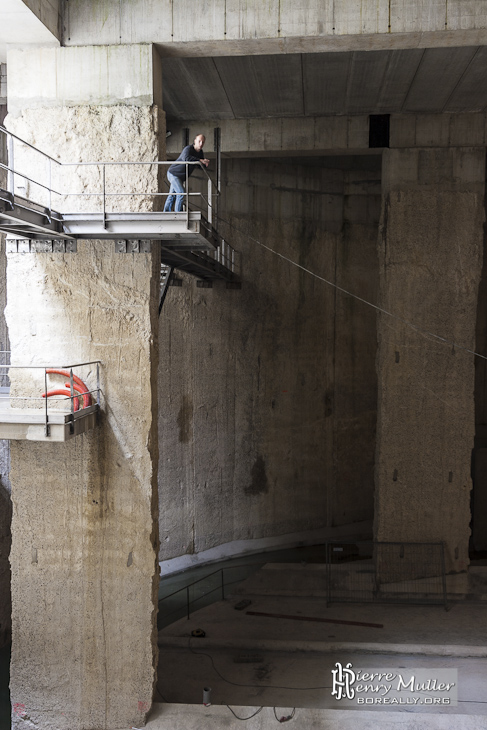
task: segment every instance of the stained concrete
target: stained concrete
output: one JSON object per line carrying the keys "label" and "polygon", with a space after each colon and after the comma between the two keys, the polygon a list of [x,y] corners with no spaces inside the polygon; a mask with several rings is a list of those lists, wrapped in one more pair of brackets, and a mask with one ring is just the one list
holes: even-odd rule
{"label": "stained concrete", "polygon": [[[214,128],[219,127],[221,132],[222,153],[234,156],[252,157],[287,156],[292,153],[310,156],[329,153],[336,154],[376,154],[376,150],[369,148],[369,115],[354,115],[318,115],[311,117],[289,117],[237,119],[202,118],[183,122],[176,119],[169,119],[168,128],[172,133],[167,142],[168,155],[178,154],[183,129],[189,127],[191,138],[201,131],[207,136],[205,151],[213,152]],[[487,125],[485,112],[455,114],[390,114],[390,148],[424,148],[485,146]]]}
{"label": "stained concrete", "polygon": [[[474,356],[452,346],[452,341],[468,349],[474,348],[477,295],[482,263],[484,206],[485,149],[472,149],[385,151],[383,158],[383,202],[379,245],[380,267],[380,305],[401,319],[380,315],[378,322],[379,344],[377,367],[379,382],[375,503],[375,539],[382,541],[443,541],[446,546],[446,570],[456,572],[466,570],[468,563],[471,476],[470,469],[474,435]],[[446,344],[428,334],[433,333],[447,339]],[[406,322],[414,322],[413,329]]]}
{"label": "stained concrete", "polygon": [[11,541],[11,521],[12,509],[10,491],[9,469],[10,463],[9,443],[1,440],[0,445],[0,648],[9,643],[11,636],[11,610],[10,587],[10,568],[9,557]]}
{"label": "stained concrete", "polygon": [[[140,723],[150,706],[156,653],[152,641],[155,616],[157,535],[153,528],[157,515],[154,464],[157,454],[151,398],[156,355],[152,329],[157,301],[157,261],[149,255],[115,255],[110,244],[81,244],[77,255],[30,256],[14,255],[9,260],[8,280],[10,289],[7,316],[12,337],[13,357],[53,362],[101,360],[102,414],[97,429],[66,444],[12,442],[11,449],[14,512],[12,550],[13,637],[11,679],[12,702],[40,726],[62,728],[113,726],[129,722]],[[15,306],[14,291],[24,280],[30,281],[30,299],[21,310]],[[97,382],[94,367],[80,370],[92,388]],[[23,323],[37,323],[37,333],[26,332]],[[13,721],[22,726],[22,712]],[[57,329],[51,326],[54,314]]]}
{"label": "stained concrete", "polygon": [[[10,568],[9,557],[11,541],[11,519],[12,513],[11,494],[11,488],[9,476],[10,464],[10,442],[0,440],[0,648],[8,644],[11,638],[11,609],[10,586]],[[3,351],[9,350],[9,339],[4,314],[4,310],[6,302],[6,268],[5,237],[0,234],[0,366],[8,362],[6,355]],[[5,386],[7,382],[5,369],[0,368],[0,386]],[[3,149],[0,142],[0,161],[4,159]],[[0,176],[0,180],[6,180],[3,171]]]}
{"label": "stained concrete", "polygon": [[[116,254],[113,242],[78,242],[78,254],[9,254],[7,269],[8,304],[6,313],[11,339],[12,356],[17,363],[65,364],[101,360],[101,411],[98,428],[64,444],[11,442],[11,476],[14,511],[11,554],[13,609],[11,688],[14,728],[27,726],[70,730],[143,724],[151,705],[157,658],[156,631],[157,577],[157,467],[158,451],[156,411],[157,333],[156,329],[160,263],[157,248],[150,254]],[[7,118],[8,128],[33,141],[47,152],[66,161],[145,159],[159,159],[160,115],[152,100],[145,106],[72,107],[23,109],[21,115]],[[145,192],[158,191],[158,172],[147,165],[132,176],[130,168],[122,173],[123,184],[142,187]],[[88,365],[78,371],[91,387],[96,387],[96,369]],[[98,172],[87,168],[83,182],[85,188],[97,181]],[[18,371],[13,377],[13,387],[19,389]],[[30,388],[40,388],[33,375]]]}
{"label": "stained concrete", "polygon": [[[294,722],[312,730],[377,730],[422,730],[426,727],[430,730],[485,730],[487,723],[486,718],[478,715],[454,717],[425,714],[414,715],[386,712],[377,713],[364,711],[363,712],[309,709],[301,709],[298,713]],[[161,704],[155,705],[154,712],[147,725],[148,730],[184,730],[195,727],[205,730],[236,730],[242,727],[241,720],[235,718],[227,707],[212,706],[208,709],[201,705]],[[250,730],[266,730],[277,722],[272,707],[264,707],[262,711],[253,718],[246,721],[246,727]],[[242,718],[248,718],[260,708],[258,704],[254,706],[233,706],[232,709]],[[278,717],[288,714],[293,710],[290,706],[277,708]]]}
{"label": "stained concrete", "polygon": [[65,42],[72,45],[157,42],[166,55],[227,55],[316,52],[357,49],[368,50],[433,46],[456,46],[473,45],[485,38],[487,12],[483,3],[472,5],[461,0],[440,0],[426,4],[421,0],[382,1],[368,0],[333,0],[323,3],[318,0],[302,0],[297,4],[291,0],[215,0],[211,3],[186,0],[153,0],[120,5],[114,0],[95,1],[75,0],[70,5],[66,20]]}
{"label": "stained concrete", "polygon": [[[334,288],[281,258],[285,258],[367,298],[375,298],[378,284],[376,233],[379,210],[379,170],[342,170],[313,165],[224,160],[221,208],[223,234],[242,254],[242,289],[233,291],[217,284],[211,289],[200,289],[186,277],[181,288],[171,287],[162,311],[160,335],[162,358],[159,377],[161,458],[159,479],[161,503],[165,505],[160,517],[161,559],[200,552],[231,541],[257,539],[361,522],[372,518],[376,404],[376,312],[336,292]],[[279,257],[257,244],[252,237],[277,250]]]}
{"label": "stained concrete", "polygon": [[[487,391],[487,361],[480,358],[475,359],[475,446],[472,456],[472,476],[473,482],[472,505],[472,546],[476,551],[487,551],[487,532],[485,528],[487,521]],[[487,352],[487,264],[486,245],[487,239],[485,239],[482,275],[479,290],[476,330],[476,351],[482,353]]]}
{"label": "stained concrete", "polygon": [[144,107],[154,103],[162,107],[162,92],[158,56],[151,44],[143,45],[120,45],[104,47],[62,48],[38,48],[10,49],[8,55],[9,92],[8,97],[9,114],[16,114],[24,108],[32,109],[38,107],[75,107],[81,105],[106,106],[122,105]]}

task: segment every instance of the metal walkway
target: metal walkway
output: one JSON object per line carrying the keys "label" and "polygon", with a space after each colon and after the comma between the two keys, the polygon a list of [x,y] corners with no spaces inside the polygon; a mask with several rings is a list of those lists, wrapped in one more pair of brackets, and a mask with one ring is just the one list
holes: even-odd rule
{"label": "metal walkway", "polygon": [[[130,211],[123,207],[132,201],[133,207],[140,208],[140,202],[147,198],[156,202],[159,197],[163,203],[169,193],[128,191],[123,182],[123,168],[135,166],[165,167],[174,163],[165,161],[118,163],[113,162],[61,163],[0,127],[0,134],[5,138],[9,164],[0,163],[0,172],[4,171],[4,187],[0,186],[0,230],[11,239],[9,251],[29,252],[76,252],[76,240],[115,240],[115,250],[121,253],[147,252],[151,248],[149,242],[160,242],[162,263],[172,269],[179,269],[204,281],[223,280],[234,285],[239,282],[238,259],[236,252],[222,238],[212,224],[214,205],[218,191],[214,193],[214,184],[204,168],[193,162],[182,163],[186,165],[186,188],[183,198],[186,210],[182,212]],[[70,192],[73,180],[84,174],[88,167],[92,178],[99,181],[99,186],[94,191]],[[198,193],[189,189],[191,165],[197,165],[206,175],[207,194],[202,193],[200,179]],[[87,201],[99,210],[93,212],[61,212],[59,208],[66,208],[71,197],[77,201],[69,208],[87,207]],[[39,154],[46,171],[45,179],[34,179],[25,170],[39,169],[38,158]],[[20,158],[23,167],[22,171],[13,162]]]}

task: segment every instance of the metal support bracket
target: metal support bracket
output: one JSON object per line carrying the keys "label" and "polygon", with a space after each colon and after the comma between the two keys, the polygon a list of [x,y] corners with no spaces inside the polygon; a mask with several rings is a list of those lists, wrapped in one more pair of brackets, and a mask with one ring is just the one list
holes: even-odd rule
{"label": "metal support bracket", "polygon": [[77,241],[59,239],[55,240],[12,239],[7,239],[6,244],[6,253],[77,253]]}
{"label": "metal support bracket", "polygon": [[210,280],[197,280],[196,284],[198,288],[213,288],[213,282]]}
{"label": "metal support bracket", "polygon": [[158,311],[159,315],[160,315],[165,300],[172,276],[175,267],[170,266],[166,267],[164,279],[163,279],[161,288],[160,297],[159,307]]}
{"label": "metal support bracket", "polygon": [[139,240],[136,239],[132,240],[115,240],[115,253],[151,253],[151,241],[143,239]]}
{"label": "metal support bracket", "polygon": [[[2,191],[4,192],[0,195],[0,199],[1,203],[5,203],[8,207],[8,210],[13,210],[15,206],[14,205],[14,194],[7,191]],[[5,208],[1,205],[0,204],[0,209],[5,210]]]}

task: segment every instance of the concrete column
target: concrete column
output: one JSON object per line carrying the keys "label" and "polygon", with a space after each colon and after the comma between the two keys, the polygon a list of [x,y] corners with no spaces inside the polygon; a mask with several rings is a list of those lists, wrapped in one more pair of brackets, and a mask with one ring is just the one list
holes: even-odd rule
{"label": "concrete column", "polygon": [[[11,522],[12,508],[10,495],[9,468],[10,461],[9,442],[0,440],[0,648],[9,643],[11,638],[11,610],[10,587],[10,572],[9,557],[11,541]],[[6,277],[5,236],[0,235],[0,364],[7,363],[5,356],[1,351],[9,350],[8,335],[5,321],[4,312],[6,301]],[[6,145],[0,141],[0,159],[3,163],[6,158]],[[1,64],[0,94],[4,93],[3,76],[4,64]],[[6,371],[0,368],[0,387],[6,383],[4,376]],[[6,175],[3,170],[0,174],[0,183],[4,188],[6,181]],[[2,100],[0,96],[0,123],[3,123],[2,109],[7,109],[1,105]]]}
{"label": "concrete column", "polygon": [[403,322],[381,314],[378,320],[379,350],[377,364],[379,381],[375,512],[375,538],[381,541],[443,541],[446,546],[446,571],[464,571],[468,564],[471,477],[470,467],[474,436],[474,359],[472,355],[434,339],[427,333],[433,333],[470,349],[474,349],[477,294],[481,270],[484,210],[485,153],[484,148],[436,149],[387,150],[384,154],[382,215],[379,246],[381,306],[420,329],[413,329]]}
{"label": "concrete column", "polygon": [[[13,361],[19,364],[101,361],[101,417],[97,428],[66,443],[11,442],[11,471],[13,510],[11,563],[13,606],[13,631],[11,677],[13,727],[55,728],[59,730],[141,727],[151,706],[157,660],[156,610],[158,581],[156,376],[157,368],[157,317],[159,266],[157,254],[118,254],[112,241],[79,242],[77,254],[9,254],[7,266],[7,314]],[[151,47],[121,49],[83,49],[15,52],[9,62],[13,79],[21,79],[28,70],[47,95],[28,98],[28,89],[11,81],[13,113],[6,119],[10,129],[59,159],[67,161],[158,159],[165,129],[150,88],[137,87],[135,76],[143,67],[149,72],[144,84],[153,84]],[[149,166],[141,168],[118,168],[123,189],[155,192],[158,185],[157,172]],[[75,103],[68,101],[59,70],[68,67],[78,78]],[[87,193],[99,182],[98,173],[84,167],[84,189]],[[94,366],[81,370],[90,388],[97,386]],[[103,104],[104,77],[112,93]],[[114,89],[128,90],[127,97],[115,98]],[[150,209],[151,198],[139,203],[142,210]],[[124,199],[112,199],[112,205],[124,205]],[[33,378],[37,394],[44,387]],[[76,203],[68,198],[63,204],[72,208]]]}

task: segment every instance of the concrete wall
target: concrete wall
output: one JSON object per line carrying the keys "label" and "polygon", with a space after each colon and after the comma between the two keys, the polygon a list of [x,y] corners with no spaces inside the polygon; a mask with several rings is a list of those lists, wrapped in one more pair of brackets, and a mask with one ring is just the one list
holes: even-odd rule
{"label": "concrete wall", "polygon": [[228,241],[242,252],[243,282],[241,291],[227,290],[222,283],[204,290],[185,277],[183,288],[171,287],[162,312],[160,330],[161,363],[159,376],[160,412],[160,501],[161,559],[203,551],[222,543],[281,535],[358,522],[372,518],[376,404],[376,333],[375,312],[258,245],[246,233],[311,271],[372,300],[377,296],[378,276],[376,244],[380,194],[380,170],[372,157],[365,169],[322,160],[317,164],[264,160],[224,160],[221,215],[232,227],[222,226]]}
{"label": "concrete wall", "polygon": [[471,476],[471,454],[474,443],[474,363],[472,355],[434,339],[427,333],[434,333],[471,350],[474,346],[478,286],[480,279],[483,244],[485,158],[484,148],[463,149],[389,150],[384,153],[381,235],[379,241],[381,306],[420,329],[412,329],[403,322],[381,314],[379,321],[378,376],[379,380],[375,526],[375,538],[382,541],[444,541],[447,571],[464,571],[468,564]]}
{"label": "concrete wall", "polygon": [[437,0],[433,3],[422,0],[330,0],[324,4],[321,0],[302,0],[297,4],[291,0],[216,0],[210,2],[187,0],[140,0],[132,3],[120,3],[116,0],[95,1],[71,0],[67,3],[65,43],[73,45],[154,42],[160,44],[164,53],[204,55],[215,52],[219,55],[250,53],[276,53],[336,50],[370,49],[435,45],[474,45],[484,40],[487,27],[487,10],[483,2],[469,3],[458,0]]}

